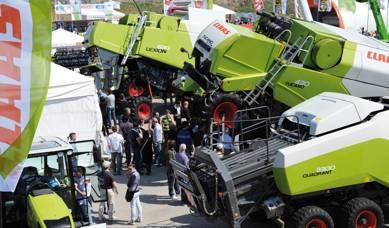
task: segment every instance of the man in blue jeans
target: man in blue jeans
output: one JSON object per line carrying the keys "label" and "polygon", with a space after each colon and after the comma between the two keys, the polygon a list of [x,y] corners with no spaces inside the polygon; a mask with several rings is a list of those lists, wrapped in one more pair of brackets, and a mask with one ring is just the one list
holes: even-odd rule
{"label": "man in blue jeans", "polygon": [[116,119],[115,106],[115,96],[112,92],[111,90],[108,90],[107,102],[107,106],[108,122],[108,127],[111,128],[112,124],[112,120],[113,122],[113,126],[118,124],[117,117]]}

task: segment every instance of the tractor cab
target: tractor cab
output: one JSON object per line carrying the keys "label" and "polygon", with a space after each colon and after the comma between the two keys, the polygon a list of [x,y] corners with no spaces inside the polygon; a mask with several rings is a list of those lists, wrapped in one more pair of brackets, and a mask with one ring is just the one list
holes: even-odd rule
{"label": "tractor cab", "polygon": [[[58,138],[40,138],[35,138],[28,157],[23,164],[24,168],[16,188],[14,192],[0,192],[0,227],[78,227],[85,226],[89,223],[86,217],[82,212],[88,210],[89,204],[80,205],[78,201],[85,199],[80,199],[75,189],[75,185],[77,178],[90,179],[91,185],[90,192],[88,194],[93,202],[107,201],[107,193],[105,189],[101,188],[103,184],[101,178],[97,177],[101,170],[98,164],[99,158],[94,151],[94,141],[66,142]],[[82,170],[84,174],[83,178],[76,174],[76,170]]]}

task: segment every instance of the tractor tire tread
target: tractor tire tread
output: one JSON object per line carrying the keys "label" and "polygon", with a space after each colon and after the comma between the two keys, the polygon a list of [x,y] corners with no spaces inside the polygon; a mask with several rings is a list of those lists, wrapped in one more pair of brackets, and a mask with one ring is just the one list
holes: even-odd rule
{"label": "tractor tire tread", "polygon": [[369,209],[376,213],[377,217],[377,227],[383,227],[384,221],[384,217],[383,212],[381,208],[378,204],[371,200],[363,197],[358,197],[350,200],[342,207],[341,214],[342,221],[341,222],[342,227],[349,228],[354,228],[355,226],[355,217],[363,210]]}
{"label": "tractor tire tread", "polygon": [[286,227],[291,228],[305,228],[306,224],[305,223],[316,217],[323,219],[326,223],[328,227],[329,228],[334,228],[334,223],[332,218],[329,214],[328,212],[321,208],[316,206],[306,206],[297,210],[293,215],[291,219],[290,224]]}

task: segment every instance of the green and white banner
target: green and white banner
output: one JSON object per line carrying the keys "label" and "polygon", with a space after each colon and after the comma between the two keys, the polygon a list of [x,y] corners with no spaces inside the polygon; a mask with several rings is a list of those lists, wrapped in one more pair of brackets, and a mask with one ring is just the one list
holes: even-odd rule
{"label": "green and white banner", "polygon": [[83,19],[81,17],[81,4],[80,0],[70,0],[70,1],[71,10],[72,20],[79,20]]}
{"label": "green and white banner", "polygon": [[50,74],[51,27],[51,9],[50,0],[0,0],[0,191],[14,191],[15,188],[23,169],[23,162],[27,157],[41,113],[46,98]]}

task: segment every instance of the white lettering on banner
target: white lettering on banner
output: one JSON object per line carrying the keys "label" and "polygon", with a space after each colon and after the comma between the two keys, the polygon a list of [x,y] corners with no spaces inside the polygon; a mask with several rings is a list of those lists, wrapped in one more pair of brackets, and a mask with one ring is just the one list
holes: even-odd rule
{"label": "white lettering on banner", "polygon": [[[17,140],[26,125],[29,117],[30,105],[30,70],[32,34],[31,30],[32,24],[29,3],[23,3],[24,7],[19,6],[22,4],[2,3],[0,5],[0,154],[6,150],[11,144]],[[29,18],[30,23],[22,24],[27,22],[21,18],[22,15]],[[24,35],[29,33],[30,37]]]}

